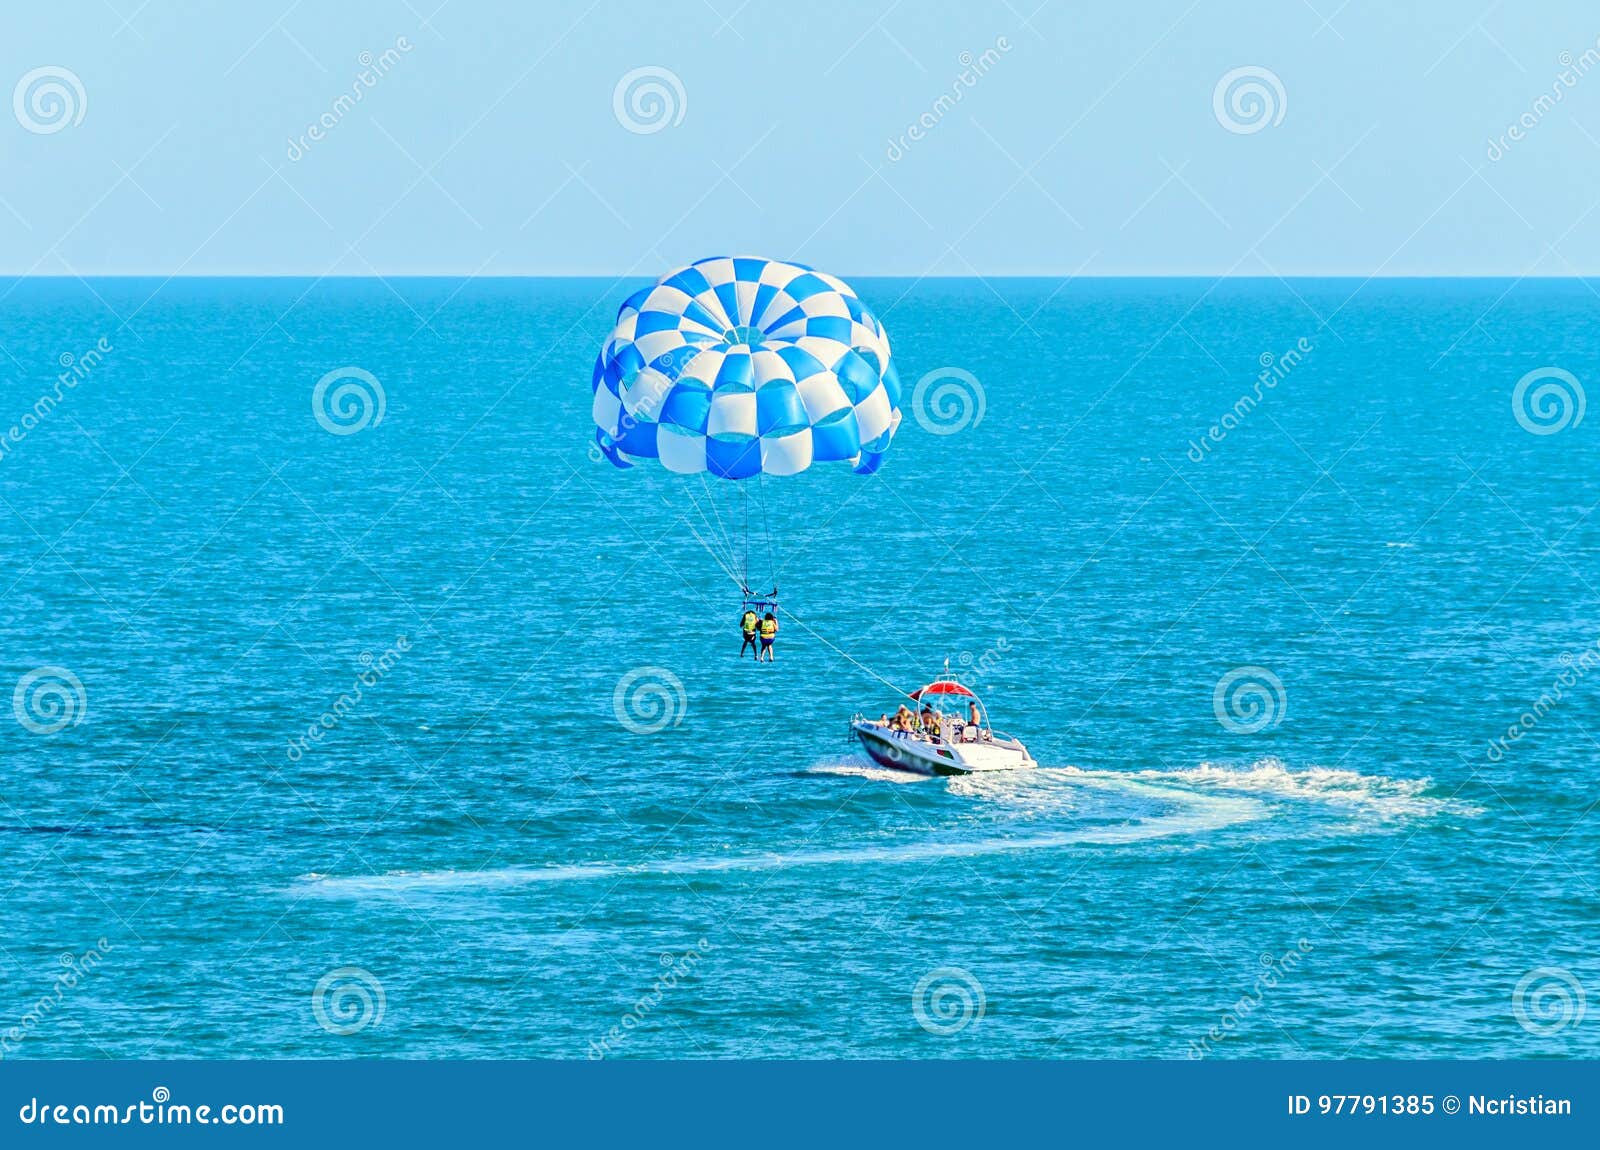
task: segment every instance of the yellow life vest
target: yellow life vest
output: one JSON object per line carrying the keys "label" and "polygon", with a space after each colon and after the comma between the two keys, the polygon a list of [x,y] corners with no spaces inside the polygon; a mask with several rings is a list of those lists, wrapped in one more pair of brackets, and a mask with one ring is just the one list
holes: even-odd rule
{"label": "yellow life vest", "polygon": [[746,612],[742,618],[741,623],[741,628],[744,633],[749,634],[755,634],[758,624],[758,617],[755,612]]}
{"label": "yellow life vest", "polygon": [[760,633],[763,638],[773,638],[777,632],[778,626],[776,620],[762,620],[760,626]]}

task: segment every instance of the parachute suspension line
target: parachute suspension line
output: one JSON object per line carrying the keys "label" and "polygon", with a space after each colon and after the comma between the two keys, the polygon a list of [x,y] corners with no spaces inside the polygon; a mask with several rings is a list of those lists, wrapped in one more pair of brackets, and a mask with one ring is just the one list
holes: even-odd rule
{"label": "parachute suspension line", "polygon": [[[744,579],[743,560],[740,549],[738,507],[738,493],[730,489],[730,481],[723,479],[707,479],[717,501],[720,521],[723,525],[730,565],[742,584]],[[721,494],[717,495],[719,483],[722,488]]]}
{"label": "parachute suspension line", "polygon": [[782,613],[805,630],[824,645],[870,676],[886,686],[895,694],[912,700],[910,695],[890,681],[853,657],[834,644],[786,607]]}
{"label": "parachute suspension line", "polygon": [[764,475],[758,475],[758,493],[760,500],[762,524],[762,532],[765,537],[767,553],[767,581],[776,592],[777,568],[773,556],[773,536],[771,532],[767,511],[767,502],[764,484]]}
{"label": "parachute suspension line", "polygon": [[728,577],[734,584],[742,586],[741,581],[694,526],[690,524],[691,533]]}
{"label": "parachute suspension line", "polygon": [[[737,585],[740,581],[733,569],[731,544],[716,528],[720,528],[720,517],[717,513],[714,498],[701,475],[701,482],[707,502],[711,505],[709,514],[686,480],[683,488],[700,519],[700,527],[704,527],[704,535],[695,524],[690,523],[691,533],[718,565]],[[712,516],[717,516],[716,527],[713,527]]]}
{"label": "parachute suspension line", "polygon": [[728,533],[722,529],[722,514],[717,509],[717,495],[706,481],[706,472],[701,472],[698,477],[702,493],[706,498],[706,506],[711,516],[706,520],[706,533],[715,538],[718,549],[722,550],[723,560],[731,559],[731,550],[728,546]]}
{"label": "parachute suspension line", "polygon": [[[686,516],[685,520],[693,536],[731,580],[738,582],[737,578],[729,566],[721,549],[712,543],[720,543],[714,536],[704,509],[690,487],[685,484],[685,491],[701,520],[699,527]],[[713,535],[712,541],[707,539],[706,535]],[[706,529],[706,533],[702,535],[701,526]]]}
{"label": "parachute suspension line", "polygon": [[750,576],[750,530],[748,493],[742,481],[739,487],[743,522],[744,544],[744,561],[742,570],[745,588],[749,588]]}
{"label": "parachute suspension line", "polygon": [[[739,581],[736,571],[737,563],[736,550],[732,534],[724,525],[714,492],[707,480],[705,472],[699,472],[699,480],[712,516],[706,520],[707,533],[712,535],[720,549],[719,562],[735,581]],[[713,529],[712,517],[716,521]]]}
{"label": "parachute suspension line", "polygon": [[[684,480],[684,490],[698,517],[701,525],[706,529],[706,534],[711,534],[709,518],[689,484],[688,480]],[[706,540],[696,528],[695,524],[691,523],[690,528],[695,537],[718,562],[719,566],[723,566],[721,558],[716,551]]]}

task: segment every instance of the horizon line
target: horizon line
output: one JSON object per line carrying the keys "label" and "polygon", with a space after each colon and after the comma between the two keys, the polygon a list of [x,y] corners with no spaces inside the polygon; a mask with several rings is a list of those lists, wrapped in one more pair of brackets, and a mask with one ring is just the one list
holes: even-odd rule
{"label": "horizon line", "polygon": [[[839,279],[951,280],[1253,280],[1276,281],[1313,280],[1356,280],[1367,282],[1410,280],[1449,280],[1574,281],[1600,280],[1600,271],[1574,274],[1539,274],[1499,272],[1453,272],[1386,274],[1296,272],[1284,275],[1189,272],[1071,273],[1053,272],[1020,272],[957,274],[919,274],[887,272],[846,272]],[[377,281],[434,279],[457,280],[590,279],[600,280],[657,279],[661,275],[644,272],[526,272],[479,274],[458,272],[334,273],[290,272],[258,272],[170,273],[159,271],[66,273],[37,274],[0,271],[0,280],[80,281],[125,279],[198,280],[243,279],[324,280],[366,280]]]}

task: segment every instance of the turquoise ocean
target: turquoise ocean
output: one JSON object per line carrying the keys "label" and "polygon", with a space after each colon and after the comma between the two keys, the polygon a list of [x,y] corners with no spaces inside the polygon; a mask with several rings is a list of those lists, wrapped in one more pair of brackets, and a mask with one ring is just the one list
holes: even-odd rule
{"label": "turquoise ocean", "polygon": [[[54,279],[0,281],[0,1055],[7,1058],[250,1057],[1531,1058],[1600,1057],[1600,829],[1595,816],[1600,691],[1600,420],[1582,409],[1600,363],[1597,288],[1579,280],[851,280],[888,329],[905,392],[905,421],[879,474],[826,465],[746,495],[592,457],[589,370],[631,280]],[[929,781],[875,769],[848,743],[848,720],[941,673],[946,658],[1039,760],[1039,771]],[[714,526],[740,540],[753,507],[760,523],[748,560],[780,585],[783,627],[772,666],[738,659],[739,592],[702,543]]]}

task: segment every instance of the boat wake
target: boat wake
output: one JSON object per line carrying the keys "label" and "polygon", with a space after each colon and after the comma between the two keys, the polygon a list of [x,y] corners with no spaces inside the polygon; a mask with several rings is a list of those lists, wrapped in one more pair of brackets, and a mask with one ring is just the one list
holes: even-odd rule
{"label": "boat wake", "polygon": [[625,864],[615,862],[547,867],[496,867],[483,870],[427,870],[376,875],[303,875],[293,894],[341,899],[377,896],[404,896],[413,892],[503,888],[543,883],[568,883],[652,875],[702,875],[836,865],[924,862],[1085,846],[1106,846],[1209,832],[1267,814],[1256,799],[1215,795],[1185,795],[1133,781],[1086,779],[1078,785],[1116,789],[1152,798],[1165,808],[1162,814],[1030,835],[995,835],[967,840],[938,840],[713,856],[695,856]]}
{"label": "boat wake", "polygon": [[[1120,772],[1061,767],[952,777],[944,781],[948,794],[971,800],[979,809],[980,825],[965,838],[939,836],[908,842],[702,855],[634,861],[393,872],[363,876],[304,875],[291,888],[294,896],[344,899],[494,889],[575,882],[616,881],[637,877],[703,875],[842,865],[912,863],[1058,849],[1118,846],[1171,838],[1198,837],[1241,824],[1269,820],[1286,804],[1318,804],[1337,814],[1393,819],[1480,813],[1470,805],[1431,795],[1428,779],[1403,780],[1329,768],[1294,769],[1273,758],[1241,767],[1206,763],[1187,769]],[[830,763],[811,768],[806,774],[939,786],[938,782],[907,773],[854,764]],[[1030,825],[1046,819],[1074,824],[1061,829],[1033,830]]]}
{"label": "boat wake", "polygon": [[1244,813],[1222,820],[1166,816],[1135,825],[1120,825],[1024,837],[874,846],[682,859],[638,864],[599,864],[545,867],[509,867],[478,871],[393,872],[379,876],[303,876],[301,892],[327,897],[347,897],[446,888],[499,887],[647,875],[687,875],[719,872],[772,870],[806,866],[929,861],[1083,845],[1111,845],[1207,830],[1255,816],[1242,804],[1231,808]]}
{"label": "boat wake", "polygon": [[[294,895],[333,898],[396,896],[430,891],[484,889],[658,875],[697,875],[835,865],[888,864],[980,857],[1038,850],[1121,845],[1178,836],[1197,835],[1266,816],[1265,806],[1256,800],[1241,796],[1187,794],[1132,780],[1083,776],[1069,779],[1064,772],[1051,772],[1054,777],[1041,789],[1057,792],[1057,810],[1065,799],[1060,792],[1089,789],[1114,790],[1143,799],[1161,812],[1046,832],[997,834],[965,839],[926,839],[910,842],[662,859],[638,862],[545,866],[516,866],[474,870],[401,871],[371,876],[306,875],[296,881]],[[988,775],[983,781],[993,798],[1000,789]],[[970,779],[952,779],[952,791],[969,793],[956,788]],[[901,772],[884,771],[898,782]],[[1040,772],[1016,772],[1011,779]]]}
{"label": "boat wake", "polygon": [[[1190,768],[1130,771],[1088,770],[1070,766],[1045,767],[1030,771],[996,772],[946,778],[948,792],[1003,806],[1022,814],[1057,814],[1077,806],[1095,788],[1153,796],[1239,794],[1274,801],[1293,801],[1386,818],[1422,818],[1443,815],[1478,816],[1482,809],[1453,797],[1436,795],[1433,781],[1428,777],[1405,779],[1316,766],[1296,768],[1270,756],[1244,765],[1206,762]],[[844,775],[902,783],[934,783],[926,777],[874,766],[831,764],[813,768],[808,774]]]}
{"label": "boat wake", "polygon": [[1334,768],[1315,767],[1293,768],[1277,758],[1266,758],[1241,766],[1206,762],[1192,768],[1173,770],[1145,770],[1121,776],[1200,791],[1248,794],[1266,799],[1313,803],[1385,819],[1406,819],[1453,815],[1472,817],[1482,814],[1481,808],[1452,797],[1435,795],[1431,778],[1400,779]]}
{"label": "boat wake", "polygon": [[915,784],[929,782],[929,777],[910,772],[850,761],[842,761],[819,764],[799,773],[802,777],[818,775],[847,778],[856,778],[900,784]]}

